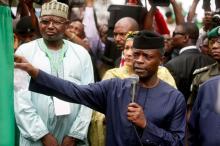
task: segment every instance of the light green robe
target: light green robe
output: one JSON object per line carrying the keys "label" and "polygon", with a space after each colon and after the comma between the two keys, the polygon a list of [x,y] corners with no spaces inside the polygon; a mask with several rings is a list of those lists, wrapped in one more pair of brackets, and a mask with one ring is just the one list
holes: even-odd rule
{"label": "light green robe", "polygon": [[[30,78],[25,73],[17,71],[17,74],[15,71],[15,78],[17,78],[17,82],[15,83],[16,95],[14,103],[15,107],[15,111],[16,121],[18,126],[21,133],[20,142],[20,146],[42,146],[40,139],[49,132],[54,135],[57,140],[59,144],[61,144],[64,136],[67,135],[74,137],[81,140],[82,144],[77,145],[81,145],[87,141],[87,136],[88,128],[91,118],[92,110],[84,106],[76,104],[71,104],[71,115],[56,116],[54,111],[54,107],[52,98],[44,95],[28,91],[28,86]],[[72,43],[68,41],[64,41],[68,46],[65,56],[63,60],[63,73],[64,79],[79,84],[87,84],[93,82],[93,72],[91,60],[89,55],[85,49],[78,45]],[[43,50],[38,46],[37,41],[33,41],[28,43],[27,43],[20,46],[17,51],[16,54],[24,56],[30,62],[36,67],[47,72],[47,73],[51,73],[50,61]],[[22,82],[18,80],[22,78]]]}

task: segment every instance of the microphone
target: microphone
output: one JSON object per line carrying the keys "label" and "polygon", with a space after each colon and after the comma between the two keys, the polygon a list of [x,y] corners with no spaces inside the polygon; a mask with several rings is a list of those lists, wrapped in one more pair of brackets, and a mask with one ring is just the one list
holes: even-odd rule
{"label": "microphone", "polygon": [[135,74],[134,74],[130,76],[131,82],[131,89],[132,87],[131,92],[131,102],[134,102],[135,100],[136,91],[137,87],[137,83],[139,82],[139,76]]}

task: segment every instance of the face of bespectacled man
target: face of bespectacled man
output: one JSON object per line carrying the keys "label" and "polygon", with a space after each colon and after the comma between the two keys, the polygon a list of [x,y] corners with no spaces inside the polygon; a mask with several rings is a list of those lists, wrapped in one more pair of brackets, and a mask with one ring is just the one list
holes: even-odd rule
{"label": "face of bespectacled man", "polygon": [[174,48],[175,49],[182,49],[180,48],[184,47],[185,44],[187,40],[186,39],[186,32],[184,32],[184,30],[182,26],[178,25],[178,27],[177,25],[172,35],[172,45]]}
{"label": "face of bespectacled man", "polygon": [[48,15],[49,16],[41,16],[40,19],[39,26],[41,34],[43,38],[49,41],[56,41],[62,39],[64,35],[65,30],[67,26],[68,21],[64,18],[61,17]]}
{"label": "face of bespectacled man", "polygon": [[213,12],[209,11],[205,11],[204,13],[204,17],[202,18],[202,22],[205,27],[209,27],[207,26],[211,25],[212,22]]}
{"label": "face of bespectacled man", "polygon": [[172,38],[169,34],[165,34],[163,35],[164,39],[164,51],[167,52],[171,52],[172,50]]}

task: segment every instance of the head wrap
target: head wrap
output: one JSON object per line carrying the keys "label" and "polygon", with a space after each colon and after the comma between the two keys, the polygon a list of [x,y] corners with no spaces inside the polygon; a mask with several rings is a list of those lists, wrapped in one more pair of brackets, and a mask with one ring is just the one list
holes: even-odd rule
{"label": "head wrap", "polygon": [[213,28],[209,33],[208,31],[208,35],[207,33],[209,39],[213,38],[220,37],[220,26]]}
{"label": "head wrap", "polygon": [[44,3],[42,6],[41,12],[41,16],[50,15],[57,16],[67,19],[68,17],[68,9],[69,9],[68,5],[67,5],[63,3],[55,1],[57,0],[53,0],[47,3]]}
{"label": "head wrap", "polygon": [[153,32],[145,30],[144,30],[142,31],[141,31],[134,37],[133,48],[140,49],[160,49],[164,47],[164,39],[160,34]]}
{"label": "head wrap", "polygon": [[137,35],[139,31],[129,31],[126,35],[125,37],[127,41],[129,39],[134,39],[135,35]]}

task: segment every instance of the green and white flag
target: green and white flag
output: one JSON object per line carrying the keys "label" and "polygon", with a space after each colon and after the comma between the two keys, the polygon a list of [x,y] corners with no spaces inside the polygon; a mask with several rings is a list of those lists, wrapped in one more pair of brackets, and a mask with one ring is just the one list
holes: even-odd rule
{"label": "green and white flag", "polygon": [[13,67],[14,62],[13,55],[13,35],[12,24],[11,11],[9,7],[7,6],[0,5],[0,146],[15,146],[15,122],[14,118],[13,97],[13,71],[14,65]]}

